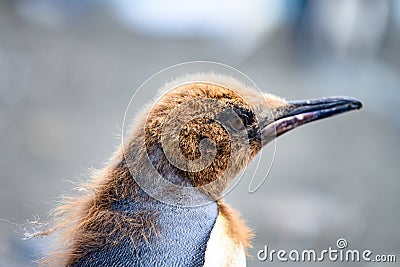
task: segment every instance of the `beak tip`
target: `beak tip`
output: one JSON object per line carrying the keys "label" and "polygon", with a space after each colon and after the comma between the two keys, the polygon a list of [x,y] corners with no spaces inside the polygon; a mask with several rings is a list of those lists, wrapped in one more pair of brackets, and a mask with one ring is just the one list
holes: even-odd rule
{"label": "beak tip", "polygon": [[364,107],[363,106],[362,102],[357,99],[352,99],[352,100],[348,102],[348,108],[344,111],[359,110]]}
{"label": "beak tip", "polygon": [[361,109],[363,106],[362,102],[358,101],[356,105],[356,109]]}
{"label": "beak tip", "polygon": [[344,97],[342,98],[346,100],[347,102],[348,100],[349,105],[351,108],[352,109],[361,109],[363,106],[362,102],[359,100],[355,98],[349,97]]}

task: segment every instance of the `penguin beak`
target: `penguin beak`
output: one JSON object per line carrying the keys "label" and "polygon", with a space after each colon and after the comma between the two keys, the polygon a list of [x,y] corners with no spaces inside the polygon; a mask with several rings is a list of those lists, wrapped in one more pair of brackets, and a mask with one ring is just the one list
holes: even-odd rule
{"label": "penguin beak", "polygon": [[261,135],[262,139],[268,142],[277,137],[297,127],[307,123],[356,109],[360,109],[362,107],[362,103],[355,98],[338,96],[340,97],[329,97],[317,99],[288,101],[286,106],[282,107],[277,113],[278,114],[275,118],[274,121],[265,126],[261,131]]}

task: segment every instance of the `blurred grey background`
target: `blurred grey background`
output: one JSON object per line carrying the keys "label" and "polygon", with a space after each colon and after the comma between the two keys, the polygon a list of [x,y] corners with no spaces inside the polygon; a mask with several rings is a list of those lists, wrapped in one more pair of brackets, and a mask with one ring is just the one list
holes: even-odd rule
{"label": "blurred grey background", "polygon": [[[0,228],[0,266],[35,266],[31,262],[44,245],[35,240],[22,241],[23,225],[29,220],[46,221],[48,214],[60,194],[67,192],[74,186],[67,182],[86,178],[89,169],[102,167],[119,143],[124,112],[133,93],[140,84],[157,71],[174,64],[194,60],[211,60],[231,65],[250,76],[261,89],[290,99],[311,98],[333,95],[349,95],[363,100],[364,109],[302,127],[278,138],[276,158],[266,183],[255,193],[248,194],[249,176],[245,176],[226,200],[240,211],[256,233],[249,266],[281,266],[289,263],[259,262],[255,254],[267,244],[270,249],[326,249],[334,246],[338,238],[346,238],[350,248],[369,249],[376,254],[396,254],[399,263],[400,237],[399,225],[400,157],[400,1],[329,0],[325,1],[298,0],[278,1],[249,0],[141,1],[15,0],[0,0]],[[326,265],[341,266],[349,263],[333,263],[326,261]],[[368,266],[400,266],[396,264],[374,264]],[[272,152],[272,146],[265,149],[267,154]],[[259,166],[267,170],[269,163]],[[309,266],[307,262],[295,266]]]}

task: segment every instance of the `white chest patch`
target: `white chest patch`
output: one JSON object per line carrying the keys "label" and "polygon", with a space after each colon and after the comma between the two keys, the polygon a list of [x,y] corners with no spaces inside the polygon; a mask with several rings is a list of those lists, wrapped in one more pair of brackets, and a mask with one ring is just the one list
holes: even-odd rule
{"label": "white chest patch", "polygon": [[244,250],[242,244],[238,244],[233,241],[230,237],[227,232],[226,222],[225,218],[219,215],[216,220],[215,224],[211,232],[210,238],[207,244],[205,255],[205,262],[203,267],[213,267],[217,266],[226,267],[246,267],[246,259]]}

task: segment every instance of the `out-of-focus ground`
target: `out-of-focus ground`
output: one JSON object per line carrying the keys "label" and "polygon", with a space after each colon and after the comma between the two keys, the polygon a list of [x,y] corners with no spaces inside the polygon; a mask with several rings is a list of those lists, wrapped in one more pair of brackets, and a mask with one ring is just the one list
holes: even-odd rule
{"label": "out-of-focus ground", "polygon": [[[226,8],[222,5],[204,6],[198,1],[200,16],[194,7],[180,19],[184,6],[165,4],[165,10],[153,9],[140,0],[135,7],[126,7],[119,1],[109,4],[92,1],[0,1],[0,266],[28,266],[43,245],[34,240],[22,241],[21,225],[38,215],[43,222],[59,196],[73,187],[70,182],[85,178],[90,168],[100,168],[119,144],[123,115],[134,90],[153,73],[173,64],[194,60],[210,60],[229,64],[250,76],[261,89],[290,99],[311,98],[332,95],[348,95],[361,99],[365,107],[361,110],[301,127],[279,138],[274,164],[266,182],[256,193],[248,194],[251,171],[226,198],[239,211],[256,233],[249,266],[275,266],[289,263],[259,262],[255,254],[267,244],[272,249],[326,249],[335,246],[337,238],[346,238],[351,249],[371,249],[375,254],[395,254],[400,262],[400,216],[398,210],[400,203],[400,138],[400,4],[396,1],[272,1],[266,6],[259,1],[231,1],[235,8]],[[239,14],[255,14],[253,18],[229,16],[239,7]],[[201,16],[219,17],[219,11],[226,24]],[[326,261],[327,265],[341,266],[350,264]],[[269,156],[273,150],[271,145],[263,151]],[[175,18],[175,25],[160,27]],[[270,164],[261,162],[260,168],[266,170]],[[296,263],[296,266],[308,266],[310,263]],[[367,266],[387,266],[376,263]]]}

